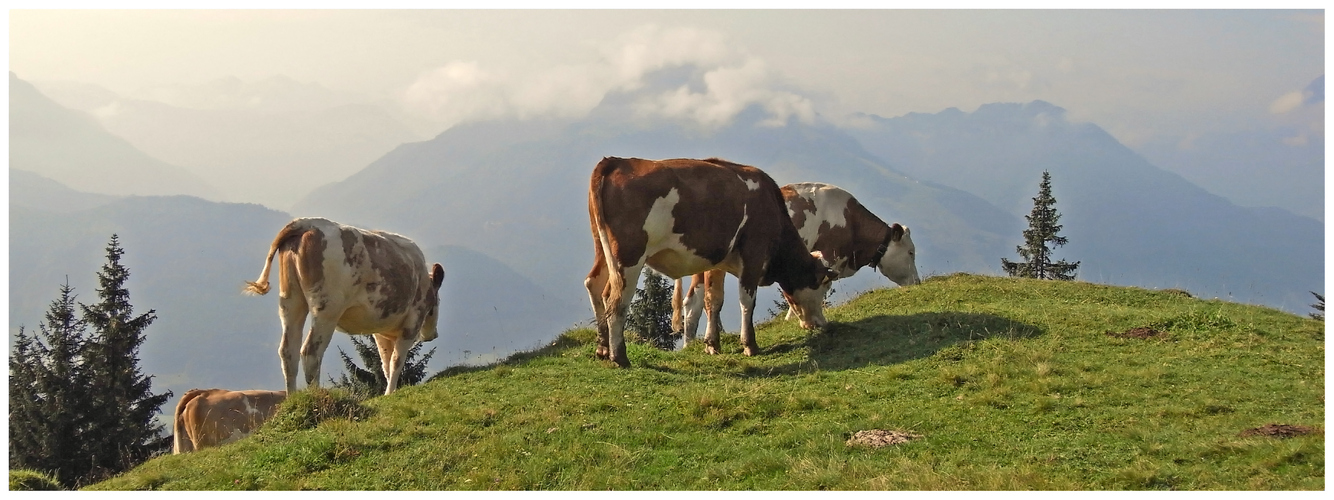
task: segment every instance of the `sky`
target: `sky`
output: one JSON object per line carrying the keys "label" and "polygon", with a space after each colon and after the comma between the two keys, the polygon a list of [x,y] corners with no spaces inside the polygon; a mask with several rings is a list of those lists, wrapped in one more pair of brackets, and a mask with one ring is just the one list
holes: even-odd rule
{"label": "sky", "polygon": [[591,108],[606,91],[629,85],[644,71],[682,60],[719,68],[719,95],[693,96],[695,103],[674,103],[705,121],[724,115],[732,101],[784,102],[792,114],[813,113],[835,122],[859,112],[891,117],[911,112],[933,113],[954,106],[969,112],[984,103],[1045,100],[1068,109],[1070,119],[1095,122],[1131,147],[1156,135],[1214,133],[1280,119],[1284,104],[1324,72],[1323,12],[1317,11],[1155,11],[935,10],[586,11],[162,10],[10,10],[10,69],[28,81],[51,80],[92,83],[125,95],[156,86],[203,83],[230,75],[251,82],[278,75],[372,98],[390,99],[445,126],[461,120],[507,114],[522,116],[577,115]]}

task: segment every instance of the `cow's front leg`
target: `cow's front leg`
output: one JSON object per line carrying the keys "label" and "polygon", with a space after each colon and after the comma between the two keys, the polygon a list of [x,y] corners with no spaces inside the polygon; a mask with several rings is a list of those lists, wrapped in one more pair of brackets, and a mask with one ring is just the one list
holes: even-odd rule
{"label": "cow's front leg", "polygon": [[389,393],[388,389],[390,386],[390,375],[392,372],[392,361],[397,339],[396,337],[392,337],[377,333],[373,336],[375,340],[380,358],[382,371],[382,375],[386,383],[386,390],[385,395]]}
{"label": "cow's front leg", "polygon": [[[705,282],[704,273],[692,275],[690,287],[684,293],[685,297],[681,304],[683,320],[682,322],[683,346],[687,346],[696,340],[699,322],[704,310]],[[679,284],[683,280],[677,280]]]}
{"label": "cow's front leg", "polygon": [[705,292],[703,298],[703,306],[707,311],[707,322],[705,336],[706,349],[707,354],[717,354],[721,353],[720,336],[723,331],[721,320],[721,311],[724,300],[724,282],[725,272],[718,270],[713,270],[703,273]]}
{"label": "cow's front leg", "polygon": [[410,338],[406,335],[400,338],[393,340],[393,347],[391,353],[391,357],[388,363],[389,369],[387,373],[387,383],[385,395],[393,393],[396,389],[401,379],[405,364],[405,361],[409,351],[415,342],[415,334]]}
{"label": "cow's front leg", "polygon": [[759,354],[759,350],[755,336],[753,321],[754,306],[756,299],[756,288],[743,285],[740,288],[740,302],[742,319],[741,334],[741,341],[744,347],[744,355],[751,356]]}

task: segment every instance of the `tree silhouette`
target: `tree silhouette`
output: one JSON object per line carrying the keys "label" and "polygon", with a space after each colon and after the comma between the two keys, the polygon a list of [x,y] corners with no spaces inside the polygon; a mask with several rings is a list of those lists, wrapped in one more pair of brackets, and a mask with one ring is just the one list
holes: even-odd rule
{"label": "tree silhouette", "polygon": [[124,471],[167,449],[155,417],[171,393],[152,394],[151,377],[139,373],[138,348],[145,341],[144,331],[156,317],[153,310],[135,317],[126,285],[130,272],[120,262],[124,252],[114,234],[106,248],[107,261],[99,274],[98,302],[92,305],[78,304],[68,282],[59,288],[59,297],[52,302],[36,335],[30,336],[21,326],[10,357],[10,469],[23,468],[50,473],[65,487],[79,487]]}
{"label": "tree silhouette", "polygon": [[648,344],[665,350],[674,349],[677,336],[673,331],[671,322],[672,310],[671,298],[673,291],[673,282],[645,266],[643,285],[637,292],[629,308],[626,321],[627,330],[634,332],[634,336],[629,338],[633,341]]}
{"label": "tree silhouette", "polygon": [[[373,338],[369,336],[353,335],[351,339],[356,353],[367,369],[360,366],[339,347],[339,352],[346,371],[336,382],[330,377],[332,386],[345,389],[363,398],[369,398],[383,395],[388,381],[383,372],[379,351]],[[427,364],[435,352],[434,347],[423,356],[419,356],[423,343],[417,343],[408,351],[403,370],[399,380],[399,388],[417,384],[426,378]]]}
{"label": "tree silhouette", "polygon": [[1044,170],[1038,196],[1034,198],[1034,208],[1026,218],[1030,227],[1023,231],[1025,243],[1015,248],[1023,261],[1014,263],[1002,257],[1002,268],[1009,276],[1057,280],[1074,280],[1080,261],[1069,263],[1064,260],[1052,262],[1051,248],[1066,244],[1068,239],[1057,235],[1062,228],[1058,222],[1060,215],[1054,207],[1056,201],[1051,192],[1050,173]]}
{"label": "tree silhouette", "polygon": [[145,330],[156,318],[154,310],[135,316],[130,301],[130,292],[125,286],[130,274],[128,269],[120,263],[125,251],[119,245],[118,236],[113,234],[106,248],[107,261],[98,274],[98,302],[92,305],[80,305],[84,318],[91,330],[88,364],[96,391],[92,403],[95,433],[87,447],[95,468],[111,475],[127,470],[162,451],[159,435],[164,429],[154,420],[161,407],[172,395],[170,391],[160,394],[151,393],[152,376],[142,374],[139,369],[138,350],[146,339]]}

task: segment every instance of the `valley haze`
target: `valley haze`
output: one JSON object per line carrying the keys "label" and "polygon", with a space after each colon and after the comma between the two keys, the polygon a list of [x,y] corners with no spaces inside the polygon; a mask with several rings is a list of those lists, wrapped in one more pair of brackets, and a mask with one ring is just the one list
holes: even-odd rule
{"label": "valley haze", "polygon": [[[279,389],[277,299],[241,296],[243,281],[256,279],[272,236],[292,217],[313,216],[407,235],[447,269],[433,372],[459,363],[483,363],[541,345],[593,316],[582,281],[592,262],[586,198],[589,172],[602,156],[722,158],[763,168],[780,184],[813,180],[842,186],[885,221],[910,226],[923,276],[963,272],[998,275],[1001,257],[1013,259],[1042,171],[1049,170],[1067,244],[1054,256],[1081,262],[1078,280],[1150,288],[1183,288],[1197,296],[1266,305],[1304,316],[1324,282],[1324,13],[1299,10],[1197,11],[492,11],[10,10],[9,330],[35,329],[66,276],[81,301],[91,302],[107,238],[120,234],[135,311],[157,310],[140,358],[157,391],[204,387]],[[891,283],[871,271],[834,284],[836,302]],[[723,326],[736,331],[735,280],[730,280]],[[330,348],[324,377],[337,377],[341,362]],[[761,313],[779,294],[766,288],[756,302]],[[333,344],[352,354],[346,334]]]}

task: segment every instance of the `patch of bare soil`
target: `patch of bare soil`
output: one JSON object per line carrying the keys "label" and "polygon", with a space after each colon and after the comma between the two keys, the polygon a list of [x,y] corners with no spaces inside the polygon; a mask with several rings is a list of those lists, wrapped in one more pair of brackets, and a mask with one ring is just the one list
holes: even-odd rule
{"label": "patch of bare soil", "polygon": [[1242,431],[1239,435],[1243,437],[1256,436],[1283,438],[1289,438],[1314,433],[1312,427],[1270,423],[1263,426],[1249,429]]}
{"label": "patch of bare soil", "polygon": [[1129,338],[1144,339],[1161,337],[1166,335],[1166,332],[1162,332],[1151,328],[1143,327],[1137,327],[1120,333],[1108,331],[1106,335],[1122,338]]}
{"label": "patch of bare soil", "polygon": [[856,432],[846,443],[847,446],[867,446],[873,448],[878,448],[886,446],[904,443],[916,439],[921,438],[923,436],[893,430],[871,429]]}

